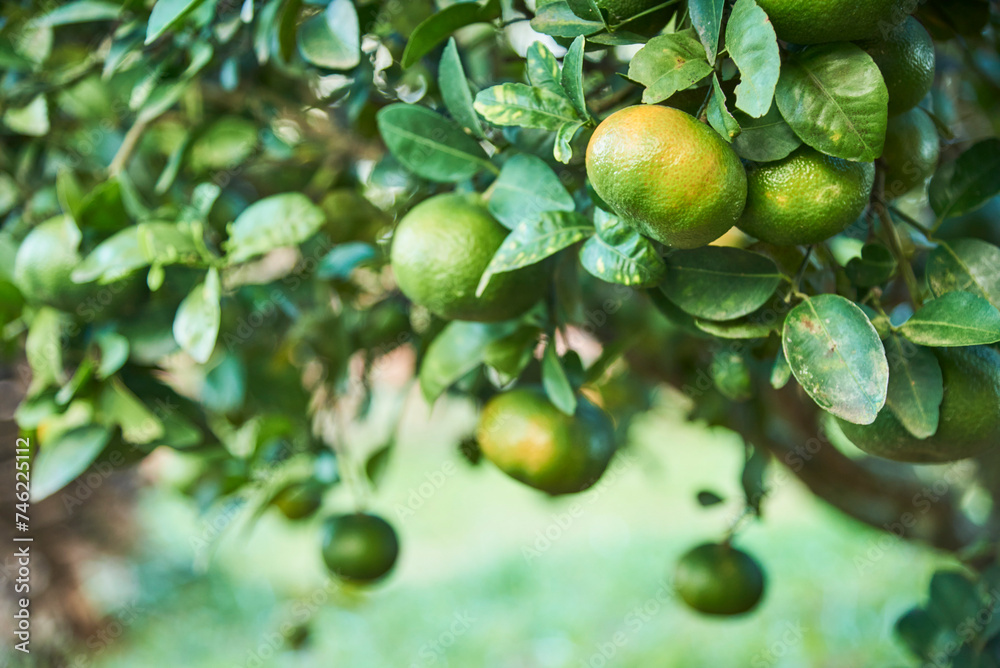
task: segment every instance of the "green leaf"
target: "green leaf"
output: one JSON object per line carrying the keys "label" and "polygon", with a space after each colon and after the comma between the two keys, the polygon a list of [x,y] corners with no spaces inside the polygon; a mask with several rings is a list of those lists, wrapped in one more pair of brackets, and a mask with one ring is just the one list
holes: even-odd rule
{"label": "green leaf", "polygon": [[259,138],[257,126],[249,120],[234,116],[225,116],[216,120],[195,138],[189,148],[188,161],[191,167],[197,171],[230,170],[238,166],[254,153]]}
{"label": "green leaf", "polygon": [[147,26],[145,44],[150,44],[176,25],[201,4],[205,0],[157,0],[152,10]]}
{"label": "green leaf", "polygon": [[717,75],[713,74],[711,79],[712,83],[712,90],[707,108],[707,118],[711,126],[728,142],[732,142],[734,138],[740,134],[741,128],[736,120],[727,108],[725,95],[720,86]]}
{"label": "green leaf", "polygon": [[769,325],[749,317],[744,317],[739,319],[720,322],[695,318],[694,323],[699,330],[716,337],[726,339],[744,339],[767,338],[775,329],[773,325]]}
{"label": "green leaf", "polygon": [[705,59],[705,50],[691,30],[654,37],[630,60],[628,78],[647,87],[641,100],[648,104],[658,103],[699,81],[712,72],[712,67]]}
{"label": "green leaf", "polygon": [[180,304],[173,323],[173,333],[177,344],[198,363],[206,363],[213,352],[218,335],[221,320],[220,293],[220,282],[217,270],[213,268],[208,271],[205,281],[195,286]]}
{"label": "green leaf", "polygon": [[936,433],[939,425],[940,406],[943,398],[943,377],[939,362],[930,350],[913,344],[897,334],[891,334],[885,341],[886,354],[889,365],[889,378],[886,405],[909,432],[918,438],[925,439]]}
{"label": "green leaf", "polygon": [[719,350],[714,355],[710,369],[713,382],[721,394],[732,401],[742,402],[753,397],[750,371],[746,360],[742,354],[729,350]]}
{"label": "green leaf", "polygon": [[768,469],[770,465],[771,459],[767,452],[753,447],[751,452],[747,458],[741,476],[741,484],[748,507],[756,514],[760,515],[760,506],[767,492],[765,483]]}
{"label": "green leaf", "polygon": [[510,323],[494,324],[455,321],[448,324],[430,344],[421,364],[419,379],[421,390],[427,402],[432,404],[449,386],[484,362],[485,352],[489,344],[510,334],[516,325]]}
{"label": "green leaf", "polygon": [[66,316],[57,310],[49,307],[42,307],[35,314],[31,321],[25,344],[25,354],[32,372],[31,383],[28,394],[31,395],[45,387],[65,382],[65,374],[63,366],[63,352],[62,339],[63,329],[66,324]]}
{"label": "green leaf", "polygon": [[530,23],[532,29],[541,33],[559,37],[575,38],[579,36],[591,35],[606,28],[602,21],[583,19],[576,15],[568,3],[563,0],[558,0],[540,8]]}
{"label": "green leaf", "polygon": [[553,153],[556,160],[567,165],[572,158],[573,151],[572,146],[572,142],[578,132],[584,125],[584,121],[577,121],[572,123],[567,123],[560,126],[556,132]]}
{"label": "green leaf", "polygon": [[517,379],[533,358],[533,354],[538,342],[541,331],[538,327],[522,325],[516,330],[503,338],[497,339],[489,343],[484,352],[484,363],[498,372],[506,382]]}
{"label": "green leaf", "polygon": [[704,47],[709,63],[714,65],[717,54],[725,4],[725,0],[689,0],[688,7],[692,24]]}
{"label": "green leaf", "polygon": [[56,178],[56,190],[59,203],[63,213],[70,215],[79,224],[79,209],[84,196],[82,190],[71,169],[64,167],[58,171]]}
{"label": "green leaf", "polygon": [[62,433],[39,449],[32,468],[32,501],[37,502],[43,500],[64,487],[89,468],[106,446],[111,436],[111,429],[96,423],[71,429]]}
{"label": "green leaf", "polygon": [[43,25],[56,26],[89,22],[115,20],[122,14],[122,4],[97,0],[79,0],[54,9],[41,17],[38,22]]}
{"label": "green leaf", "polygon": [[854,285],[865,288],[875,287],[888,281],[896,271],[897,264],[895,259],[887,247],[880,243],[874,242],[863,245],[861,256],[851,259],[845,267],[846,274]]}
{"label": "green leaf", "polygon": [[770,384],[775,390],[779,390],[786,386],[791,377],[791,370],[789,366],[783,349],[779,348],[777,354],[772,370],[770,378]]}
{"label": "green leaf", "polygon": [[130,346],[127,338],[113,331],[105,330],[98,333],[94,339],[100,352],[100,360],[97,370],[97,378],[106,379],[116,372],[124,365],[128,358]]}
{"label": "green leaf", "polygon": [[523,221],[536,218],[543,213],[551,211],[572,211],[576,208],[573,199],[555,173],[541,158],[528,154],[518,154],[508,160],[504,165],[498,178],[492,187],[493,193],[488,202],[488,207],[493,216],[507,228],[513,230]]}
{"label": "green leaf", "polygon": [[349,242],[336,245],[321,261],[316,271],[318,278],[327,279],[347,280],[356,268],[375,259],[378,254],[376,249],[370,244],[363,242]]}
{"label": "green leaf", "polygon": [[477,297],[482,295],[493,275],[510,271],[537,263],[593,233],[594,229],[585,218],[574,212],[546,212],[535,218],[522,221],[506,239],[494,255],[483,275],[477,289]]}
{"label": "green leaf", "polygon": [[397,103],[381,109],[376,116],[380,132],[389,150],[397,160],[416,175],[429,180],[441,182],[456,182],[470,178],[486,167],[492,167],[482,147],[456,124],[426,107]]}
{"label": "green leaf", "polygon": [[596,234],[586,241],[580,252],[581,265],[591,274],[607,282],[630,286],[649,287],[659,284],[666,272],[666,265],[651,242],[641,235],[632,227],[622,222],[616,217],[598,208],[595,212],[595,224]]}
{"label": "green leaf", "polygon": [[938,571],[932,576],[929,588],[928,614],[943,628],[957,629],[971,620],[975,620],[982,612],[984,608],[974,583],[963,573],[952,571]]}
{"label": "green leaf", "polygon": [[484,6],[474,2],[464,2],[452,5],[434,13],[416,27],[408,40],[400,63],[404,69],[412,66],[458,29],[471,24],[491,21],[500,17],[501,9],[499,0],[488,0]]}
{"label": "green leaf", "polygon": [[162,266],[182,262],[191,262],[199,258],[195,240],[186,228],[172,223],[150,222],[124,229],[99,244],[73,271],[72,278],[76,283],[84,283],[96,280],[102,284],[113,283],[141,268],[154,263]]}
{"label": "green leaf", "polygon": [[545,391],[550,400],[559,410],[568,415],[574,415],[577,405],[577,398],[555,349],[554,341],[550,341],[545,350],[542,360],[542,380]]}
{"label": "green leaf", "polygon": [[49,134],[50,126],[47,102],[45,96],[40,94],[25,106],[17,108],[8,108],[3,117],[3,123],[11,130],[18,134],[29,136],[41,137]]}
{"label": "green leaf", "polygon": [[798,136],[807,144],[826,154],[854,161],[872,161],[881,155],[886,131],[888,95],[881,73],[869,55],[856,45],[847,43],[813,45],[801,53],[790,53],[782,67],[775,98],[782,115]]}
{"label": "green leaf", "polygon": [[805,300],[791,311],[785,321],[782,339],[784,351],[791,370],[801,386],[820,407],[838,417],[856,424],[871,424],[886,402],[889,371],[885,351],[874,327],[861,309],[852,302],[838,295],[824,294]]}
{"label": "green leaf", "polygon": [[298,36],[298,44],[301,55],[308,62],[321,67],[334,70],[346,70],[356,67],[361,61],[361,41],[358,15],[351,0],[333,0],[322,13],[311,18],[300,26]]}
{"label": "green leaf", "polygon": [[590,121],[591,117],[586,104],[583,86],[583,65],[585,49],[585,37],[579,35],[573,42],[564,57],[561,75],[561,84],[580,117]]}
{"label": "green leaf", "polygon": [[969,292],[956,291],[947,293],[927,303],[899,328],[900,333],[911,341],[920,345],[943,347],[955,347],[990,344],[1000,341],[1000,311],[983,297]]}
{"label": "green leaf", "polygon": [[1000,192],[1000,139],[990,138],[974,145],[961,154],[956,161],[942,166],[932,178],[928,191],[930,203],[939,220],[962,215],[976,210]]}
{"label": "green leaf", "polygon": [[753,118],[738,110],[733,114],[741,129],[740,134],[732,141],[732,147],[741,158],[761,162],[768,162],[780,160],[786,157],[803,143],[783,118],[776,104],[772,104],[768,112],[760,118]]}
{"label": "green leaf", "polygon": [[439,69],[439,85],[445,105],[452,116],[459,124],[472,131],[476,137],[484,138],[483,130],[478,116],[475,112],[473,98],[469,83],[464,71],[455,40],[451,38],[448,43],[441,58]]}
{"label": "green leaf", "polygon": [[771,106],[781,67],[780,55],[775,32],[767,15],[753,0],[736,0],[726,28],[726,46],[740,73],[740,82],[736,88],[736,106],[750,116],[757,118],[765,115]]}
{"label": "green leaf", "polygon": [[589,21],[603,21],[604,19],[600,8],[595,0],[566,0],[571,10],[579,17]]}
{"label": "green leaf", "polygon": [[895,625],[895,632],[915,655],[923,659],[930,659],[934,642],[940,631],[936,623],[924,609],[914,607],[898,619]]}
{"label": "green leaf", "polygon": [[478,94],[474,104],[475,108],[486,120],[495,125],[542,129],[555,131],[567,123],[576,123],[580,120],[571,101],[562,96],[544,89],[515,83],[508,83],[485,89]]}
{"label": "green leaf", "polygon": [[528,49],[526,54],[527,64],[526,68],[528,80],[532,86],[545,89],[558,95],[565,96],[566,94],[561,82],[561,73],[558,61],[548,48],[541,41],[535,41]]}
{"label": "green leaf", "polygon": [[928,286],[935,296],[939,297],[949,292],[960,291],[970,292],[986,298],[995,306],[1000,308],[1000,248],[979,239],[959,239],[954,241],[943,242],[929,256],[926,270]]}
{"label": "green leaf", "polygon": [[284,193],[263,199],[246,208],[227,229],[229,237],[224,246],[227,253],[227,261],[232,264],[242,262],[280,247],[293,246],[303,242],[317,232],[325,222],[325,215],[321,209],[300,193]]}
{"label": "green leaf", "polygon": [[674,251],[666,256],[667,274],[660,287],[668,298],[687,313],[708,320],[732,320],[749,314],[765,304],[774,292],[782,279],[782,275],[772,260],[760,254],[734,248],[707,246],[699,249]]}
{"label": "green leaf", "polygon": [[126,442],[136,444],[148,444],[164,436],[164,423],[119,380],[115,379],[104,387],[100,395],[98,407],[106,423],[120,426],[123,438]]}
{"label": "green leaf", "polygon": [[85,195],[80,202],[76,217],[82,229],[92,229],[106,232],[120,230],[130,222],[130,218],[123,201],[121,184],[117,178],[112,178],[97,186]]}

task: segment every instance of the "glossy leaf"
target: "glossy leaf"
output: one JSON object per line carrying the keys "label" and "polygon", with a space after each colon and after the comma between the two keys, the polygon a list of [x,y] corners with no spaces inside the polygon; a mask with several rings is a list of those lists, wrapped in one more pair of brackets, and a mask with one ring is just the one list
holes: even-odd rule
{"label": "glossy leaf", "polygon": [[770,379],[770,384],[774,389],[779,390],[785,387],[791,378],[791,370],[784,352],[783,348],[779,348],[772,369]]}
{"label": "glossy leaf", "polygon": [[921,345],[943,347],[955,347],[990,344],[1000,341],[1000,311],[983,297],[969,292],[958,291],[947,293],[927,303],[898,329],[908,340]]}
{"label": "glossy leaf", "polygon": [[221,290],[218,272],[214,268],[209,270],[204,281],[193,288],[181,303],[177,311],[173,325],[174,338],[180,347],[199,363],[206,363],[213,352],[218,335],[221,319],[220,295]]}
{"label": "glossy leaf", "polygon": [[105,448],[111,437],[111,431],[108,427],[96,423],[74,428],[62,433],[39,450],[32,467],[32,501],[37,502],[50,496],[64,487],[85,471],[97,458]]}
{"label": "glossy leaf", "polygon": [[583,67],[585,48],[585,38],[581,36],[574,40],[564,57],[561,75],[561,84],[580,117],[589,120],[591,116],[587,107],[583,87]]}
{"label": "glossy leaf", "polygon": [[544,352],[542,360],[542,383],[548,398],[559,410],[568,415],[574,415],[577,405],[577,398],[555,349],[554,343],[550,341]]}
{"label": "glossy leaf", "polygon": [[666,272],[666,265],[651,242],[641,235],[632,227],[622,222],[616,217],[598,208],[595,214],[596,234],[585,242],[580,253],[580,263],[589,273],[607,282],[630,286],[645,287],[655,286],[662,280]]}
{"label": "glossy leaf", "polygon": [[768,112],[760,118],[753,118],[737,109],[733,114],[741,129],[739,135],[735,137],[732,143],[733,150],[742,158],[758,162],[768,162],[780,160],[786,157],[803,143],[783,118],[776,104],[772,104]]}
{"label": "glossy leaf", "polygon": [[486,89],[477,94],[474,106],[478,113],[489,122],[495,125],[543,129],[555,131],[567,123],[576,123],[580,120],[571,100],[545,89],[514,83],[508,83]]}
{"label": "glossy leaf", "polygon": [[56,26],[98,21],[106,21],[118,19],[122,12],[121,4],[99,0],[79,0],[54,9],[40,18],[39,22],[43,25]]}
{"label": "glossy leaf", "polygon": [[587,220],[578,214],[567,212],[546,212],[536,218],[522,221],[505,240],[492,259],[484,273],[477,289],[477,296],[482,295],[493,275],[532,265],[593,234],[594,229]]}
{"label": "glossy leaf", "polygon": [[542,213],[553,211],[572,211],[576,208],[573,199],[556,174],[541,158],[528,154],[517,154],[505,163],[498,178],[492,187],[493,191],[488,203],[488,208],[497,220],[509,229],[513,230],[523,221],[539,217]]}
{"label": "glossy leaf", "polygon": [[333,0],[322,13],[310,18],[300,26],[297,41],[301,55],[307,61],[320,67],[335,70],[347,70],[357,66],[361,59],[361,39],[358,15],[351,0]]}
{"label": "glossy leaf", "polygon": [[476,2],[465,2],[454,4],[432,14],[415,28],[408,40],[401,61],[402,68],[409,68],[430,52],[439,44],[449,37],[457,30],[471,24],[491,21],[500,17],[500,0],[488,0],[483,6]]}
{"label": "glossy leaf", "polygon": [[885,341],[886,354],[889,365],[889,378],[886,405],[909,432],[921,440],[935,434],[939,426],[940,407],[943,397],[943,377],[939,362],[929,349],[915,345],[897,334],[891,334]]}
{"label": "glossy leaf", "polygon": [[246,208],[228,228],[229,239],[224,243],[228,263],[238,263],[266,253],[276,248],[297,245],[316,233],[325,222],[324,212],[301,193],[284,193],[263,199]]}
{"label": "glossy leaf", "polygon": [[767,15],[753,0],[737,0],[728,21],[726,31],[726,48],[740,71],[740,82],[736,88],[736,107],[755,118],[763,116],[771,106],[779,76],[781,61],[775,32]]}
{"label": "glossy leaf", "polygon": [[797,381],[821,408],[843,419],[856,424],[871,424],[886,402],[889,371],[885,351],[874,327],[861,309],[851,301],[837,295],[826,294],[809,298],[792,310],[785,321],[782,339],[786,359]]}
{"label": "glossy leaf", "polygon": [[569,123],[566,123],[559,127],[556,132],[554,143],[553,155],[556,160],[564,164],[568,164],[572,158],[573,153],[572,142],[575,137],[584,124],[583,120]]}
{"label": "glossy leaf", "polygon": [[755,320],[750,317],[744,317],[734,320],[718,321],[695,319],[694,324],[700,330],[717,338],[730,339],[745,339],[766,338],[775,330],[773,326]]}
{"label": "glossy leaf", "polygon": [[740,134],[741,128],[736,120],[727,108],[725,95],[721,88],[717,77],[714,73],[711,78],[712,84],[712,90],[706,111],[708,120],[712,127],[728,142],[732,142],[734,138]]}
{"label": "glossy leaf", "polygon": [[200,5],[205,0],[157,0],[150,15],[147,25],[146,44],[150,44],[181,21],[186,16]]}
{"label": "glossy leaf", "polygon": [[395,158],[413,173],[432,181],[447,182],[461,181],[471,177],[489,164],[486,154],[477,142],[452,121],[425,107],[403,104],[394,104],[380,110],[377,115],[378,126],[386,145]]}
{"label": "glossy leaf", "polygon": [[750,314],[767,302],[781,281],[781,274],[773,261],[763,255],[735,248],[707,246],[699,249],[674,251],[666,256],[667,272],[661,288],[668,298],[690,315],[709,320],[731,320]]}
{"label": "glossy leaf", "polygon": [[631,60],[628,73],[630,79],[646,86],[642,99],[644,103],[654,104],[665,100],[677,92],[687,88],[712,73],[712,66],[705,60],[705,50],[692,31],[685,31],[658,36],[651,39]]}
{"label": "glossy leaf", "polygon": [[480,138],[484,137],[482,126],[473,106],[473,96],[459,54],[455,40],[451,38],[443,53],[439,68],[439,85],[445,105],[452,116],[459,124],[472,131],[474,135]]}
{"label": "glossy leaf", "polygon": [[940,220],[965,214],[975,210],[1000,193],[1000,139],[992,138],[977,143],[961,154],[955,162],[942,166],[931,180],[928,192],[931,206]]}
{"label": "glossy leaf", "polygon": [[514,326],[508,323],[500,325],[458,321],[454,321],[446,326],[429,345],[420,367],[419,380],[422,393],[428,403],[432,403],[450,386],[460,378],[483,363],[486,349],[491,342],[502,338],[513,332]]}
{"label": "glossy leaf", "polygon": [[606,28],[603,21],[589,20],[577,16],[566,0],[558,0],[540,8],[530,23],[531,27],[538,32],[558,37],[575,38],[579,36],[591,35]]}
{"label": "glossy leaf", "polygon": [[705,49],[709,64],[714,64],[718,49],[725,4],[725,0],[689,0],[688,5],[691,21]]}
{"label": "glossy leaf", "polygon": [[528,49],[526,54],[527,64],[526,64],[528,80],[532,86],[545,89],[558,95],[566,95],[561,82],[561,71],[558,61],[548,48],[541,41],[536,41]]}
{"label": "glossy leaf", "polygon": [[929,256],[926,270],[928,286],[935,296],[939,297],[949,292],[960,291],[970,292],[986,298],[995,306],[1000,308],[1000,248],[979,239],[959,239],[954,241],[942,242]]}
{"label": "glossy leaf", "polygon": [[863,247],[861,256],[851,259],[845,267],[846,274],[853,284],[860,287],[868,288],[883,284],[891,278],[895,272],[897,264],[895,259],[887,247],[879,243],[868,243]]}
{"label": "glossy leaf", "polygon": [[601,10],[597,3],[597,0],[566,0],[571,10],[579,17],[591,21],[604,21]]}
{"label": "glossy leaf", "polygon": [[869,55],[856,45],[847,43],[813,45],[801,53],[791,53],[782,66],[775,97],[779,110],[789,125],[805,143],[826,154],[854,161],[872,161],[881,155],[886,131],[888,95],[881,73]]}

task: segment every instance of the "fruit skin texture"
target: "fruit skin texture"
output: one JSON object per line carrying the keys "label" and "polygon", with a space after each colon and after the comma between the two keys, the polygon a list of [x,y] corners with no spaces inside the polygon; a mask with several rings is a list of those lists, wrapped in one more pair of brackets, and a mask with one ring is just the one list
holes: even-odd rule
{"label": "fruit skin texture", "polygon": [[581,396],[575,415],[565,415],[551,403],[541,391],[533,389],[516,389],[496,396],[486,404],[481,414],[477,435],[482,454],[508,475],[530,486],[553,495],[579,492],[592,486],[605,470],[615,450],[612,422],[603,411]]}
{"label": "fruit skin texture", "polygon": [[839,41],[850,41],[873,38],[880,35],[882,29],[900,22],[906,17],[910,5],[916,5],[908,0],[759,0],[758,5],[764,9],[771,21],[779,39],[803,45]]}
{"label": "fruit skin texture", "polygon": [[865,41],[859,44],[873,59],[883,75],[889,94],[888,111],[890,116],[898,115],[914,107],[929,93],[933,83],[935,68],[935,53],[933,41],[924,27],[914,18],[908,16],[905,21],[890,32],[885,38]]}
{"label": "fruit skin texture", "polygon": [[754,558],[742,551],[725,544],[706,543],[694,548],[680,558],[675,573],[675,586],[682,599],[693,609],[707,614],[725,616],[738,615],[753,609],[762,598],[765,582],[764,573]]}
{"label": "fruit skin texture", "polygon": [[1000,444],[1000,352],[985,346],[932,349],[941,366],[944,383],[944,395],[941,407],[939,429],[931,437],[921,440],[911,435],[887,407],[882,409],[874,423],[864,426],[837,420],[844,435],[859,448],[869,454],[898,461],[917,463],[933,463],[955,461],[979,454],[991,447]]}
{"label": "fruit skin texture", "polygon": [[696,248],[713,241],[730,229],[739,217],[745,204],[747,185],[745,172],[737,155],[713,129],[680,110],[654,105],[639,105],[623,109],[606,118],[594,132],[587,149],[586,162],[588,176],[597,194],[624,219],[645,235],[677,248]]}
{"label": "fruit skin texture", "polygon": [[763,164],[752,164],[747,168],[748,188],[747,204],[738,225],[740,229],[762,241],[777,245],[795,245],[817,243],[841,232],[861,214],[869,199],[874,179],[874,164],[853,162],[822,154],[804,145],[780,161]]}
{"label": "fruit skin texture", "polygon": [[540,298],[547,274],[541,264],[493,276],[483,295],[477,299],[475,293],[481,277],[494,254],[506,238],[508,231],[492,217],[479,197],[460,194],[446,194],[433,197],[418,205],[405,216],[397,227],[391,250],[391,261],[399,287],[407,297],[443,318],[488,322],[506,320],[522,314]]}
{"label": "fruit skin texture", "polygon": [[935,172],[940,153],[940,147],[937,131],[933,121],[921,109],[914,109],[889,119],[882,158],[885,168],[885,191],[888,198],[900,196],[920,185]]}
{"label": "fruit skin texture", "polygon": [[361,583],[372,582],[386,575],[395,564],[399,551],[398,537],[392,526],[379,516],[362,513],[356,513],[329,517],[324,524],[322,557],[329,570],[343,580]]}

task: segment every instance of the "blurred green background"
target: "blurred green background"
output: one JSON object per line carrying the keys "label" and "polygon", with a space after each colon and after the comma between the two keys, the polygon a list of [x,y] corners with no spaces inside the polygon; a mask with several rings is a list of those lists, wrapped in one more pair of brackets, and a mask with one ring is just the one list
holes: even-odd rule
{"label": "blurred green background", "polygon": [[[764,505],[764,521],[750,524],[736,539],[763,562],[770,582],[764,604],[749,616],[723,621],[697,616],[672,597],[669,574],[677,557],[694,544],[719,537],[743,508],[739,479],[744,455],[742,443],[730,432],[684,423],[665,402],[633,426],[630,444],[595,489],[553,501],[503,476],[488,464],[470,467],[455,446],[475,420],[467,404],[440,402],[432,414],[420,401],[411,401],[401,439],[370,506],[396,524],[404,549],[396,571],[385,583],[365,591],[351,591],[327,578],[319,557],[317,519],[294,526],[272,511],[251,527],[237,514],[220,509],[203,516],[165,484],[148,490],[140,504],[141,524],[147,528],[137,560],[123,578],[119,568],[92,568],[90,587],[120,619],[87,641],[94,653],[84,665],[118,668],[141,666],[342,666],[406,668],[410,666],[569,667],[726,666],[841,667],[914,665],[891,631],[895,619],[923,597],[933,569],[949,562],[929,551],[860,526],[815,500],[792,476],[780,475]],[[184,461],[172,457],[157,464],[165,478],[184,477]],[[326,501],[330,512],[351,508],[343,484]],[[695,495],[706,488],[726,498],[728,502],[702,509]]]}

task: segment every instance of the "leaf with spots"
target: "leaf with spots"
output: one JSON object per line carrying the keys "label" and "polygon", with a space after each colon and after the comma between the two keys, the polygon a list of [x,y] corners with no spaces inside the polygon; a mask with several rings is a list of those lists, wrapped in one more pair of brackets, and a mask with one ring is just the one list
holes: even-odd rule
{"label": "leaf with spots", "polygon": [[542,129],[555,131],[564,125],[579,122],[580,118],[572,102],[565,97],[546,89],[515,83],[508,83],[485,89],[477,95],[474,106],[477,112],[489,122],[495,125]]}
{"label": "leaf with spots", "polygon": [[939,297],[949,292],[960,291],[970,292],[986,298],[996,307],[1000,309],[1000,248],[987,242],[976,239],[960,239],[942,243],[931,254],[928,260],[926,272],[928,285],[934,296]]}
{"label": "leaf with spots", "polygon": [[667,274],[660,288],[672,302],[691,315],[708,320],[732,320],[746,316],[765,304],[773,294],[782,279],[781,273],[771,259],[759,254],[735,248],[707,246],[699,249],[674,251],[666,257]]}
{"label": "leaf with spots", "polygon": [[927,303],[899,328],[900,333],[912,342],[922,345],[944,347],[955,347],[992,344],[1000,341],[1000,311],[983,297],[969,292],[957,291],[947,293]]}
{"label": "leaf with spots", "polygon": [[563,164],[567,164],[572,158],[573,151],[572,146],[572,142],[580,128],[584,125],[584,121],[577,121],[572,123],[567,123],[559,127],[556,132],[553,151],[555,159]]}
{"label": "leaf with spots", "polygon": [[874,327],[861,309],[851,301],[838,295],[826,294],[807,299],[792,310],[786,319],[782,337],[784,353],[794,376],[806,392],[820,407],[834,415],[855,424],[871,424],[886,402],[889,368],[884,348]]}
{"label": "leaf with spots", "polygon": [[712,90],[706,111],[709,124],[728,142],[732,142],[734,138],[740,134],[741,130],[739,124],[727,108],[725,95],[721,88],[717,76],[713,74],[712,79]]}
{"label": "leaf with spots", "polygon": [[799,53],[791,53],[782,65],[775,96],[778,108],[789,125],[805,143],[826,154],[854,161],[872,161],[882,155],[887,122],[888,94],[882,75],[872,58],[859,47],[849,43],[834,43],[812,46]]}
{"label": "leaf with spots", "polygon": [[522,221],[506,239],[495,254],[483,275],[477,289],[477,297],[482,295],[493,275],[510,271],[537,263],[565,248],[593,234],[595,229],[582,215],[570,212],[546,212],[535,218]]}
{"label": "leaf with spots", "polygon": [[548,48],[541,41],[536,41],[527,50],[527,74],[530,84],[535,87],[542,88],[558,95],[565,96],[565,91],[561,82],[561,73],[558,61]]}
{"label": "leaf with spots", "polygon": [[803,143],[794,132],[781,115],[776,104],[772,104],[770,110],[761,118],[754,118],[736,109],[733,115],[742,130],[732,143],[733,150],[742,158],[760,162],[769,162],[779,160],[787,156]]}
{"label": "leaf with spots", "polygon": [[666,272],[666,267],[663,260],[657,253],[651,242],[641,235],[633,228],[623,223],[616,217],[598,208],[595,214],[595,223],[596,235],[587,240],[581,249],[580,260],[583,267],[594,276],[608,282],[630,286],[648,287],[657,285],[663,278]]}

